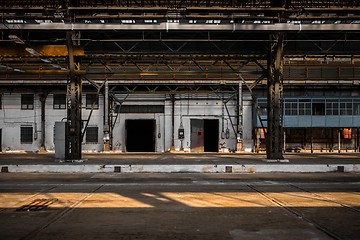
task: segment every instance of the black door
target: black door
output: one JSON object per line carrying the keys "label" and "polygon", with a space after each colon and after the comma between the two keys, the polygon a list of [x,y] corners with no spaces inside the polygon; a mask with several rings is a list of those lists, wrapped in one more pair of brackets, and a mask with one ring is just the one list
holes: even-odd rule
{"label": "black door", "polygon": [[145,119],[147,120],[126,120],[126,152],[155,152],[155,120],[151,120]]}

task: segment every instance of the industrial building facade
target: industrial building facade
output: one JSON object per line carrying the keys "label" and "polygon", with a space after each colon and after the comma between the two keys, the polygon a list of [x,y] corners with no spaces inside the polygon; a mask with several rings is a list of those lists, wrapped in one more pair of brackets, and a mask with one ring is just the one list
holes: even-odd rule
{"label": "industrial building facade", "polygon": [[[164,152],[172,150],[190,152],[239,152],[237,134],[238,108],[238,102],[236,97],[231,98],[231,94],[189,94],[144,94],[118,95],[118,98],[126,99],[121,106],[114,106],[111,141],[111,150],[117,152]],[[337,96],[333,93],[329,94],[321,90],[316,90],[312,95],[292,96],[284,96],[284,132],[285,144],[284,151],[359,151],[360,101],[359,91],[343,91]],[[47,94],[45,101],[45,110],[42,114],[41,93],[27,91],[25,92],[4,92],[1,96],[1,112],[0,126],[2,137],[2,151],[39,151],[43,149],[54,152],[54,132],[55,122],[65,121],[67,112],[66,93],[57,91]],[[267,99],[259,94],[254,100],[249,92],[244,91],[242,104],[243,108],[243,152],[256,152],[265,150],[265,136],[267,124],[266,115]],[[83,121],[83,133],[82,150],[87,151],[103,152],[110,149],[106,149],[106,132],[104,128],[104,95],[98,95],[94,92],[83,93],[82,102],[82,113],[83,119],[88,120],[93,103],[94,107],[88,122]],[[44,128],[41,127],[44,118]],[[84,132],[84,125],[88,126]]]}
{"label": "industrial building facade", "polygon": [[32,0],[28,1],[2,1],[0,5],[2,17],[0,28],[2,33],[0,49],[0,133],[1,151],[55,151],[56,123],[65,123],[66,134],[63,140],[67,159],[81,159],[81,151],[152,152],[183,151],[188,152],[254,152],[265,151],[269,159],[282,159],[284,151],[359,151],[360,101],[360,44],[359,3],[352,1],[243,0],[236,1],[87,1]]}

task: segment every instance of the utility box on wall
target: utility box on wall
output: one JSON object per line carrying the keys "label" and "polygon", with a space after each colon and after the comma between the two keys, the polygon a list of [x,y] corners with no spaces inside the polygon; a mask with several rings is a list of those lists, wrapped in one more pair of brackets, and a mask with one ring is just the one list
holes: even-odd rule
{"label": "utility box on wall", "polygon": [[55,122],[54,136],[55,152],[55,158],[58,159],[65,159],[65,155],[66,137],[66,127],[67,123],[65,122]]}

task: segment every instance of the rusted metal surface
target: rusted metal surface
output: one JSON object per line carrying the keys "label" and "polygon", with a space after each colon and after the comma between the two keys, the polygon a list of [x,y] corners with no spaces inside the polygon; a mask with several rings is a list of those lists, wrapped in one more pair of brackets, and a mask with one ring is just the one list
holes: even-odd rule
{"label": "rusted metal surface", "polygon": [[[39,45],[31,46],[32,50],[33,49],[40,54],[36,55],[32,54],[25,50],[25,47],[20,45],[18,46],[11,45],[5,46],[7,45],[4,45],[0,46],[0,56],[5,57],[67,57],[68,55],[68,49],[66,45]],[[83,56],[85,55],[83,47],[79,46],[74,46],[74,56],[77,57]]]}

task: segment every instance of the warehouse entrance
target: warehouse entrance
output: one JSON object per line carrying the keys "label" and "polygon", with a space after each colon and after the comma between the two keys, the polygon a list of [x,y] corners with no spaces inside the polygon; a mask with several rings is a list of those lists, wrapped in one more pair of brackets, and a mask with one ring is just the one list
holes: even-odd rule
{"label": "warehouse entrance", "polygon": [[218,152],[219,132],[219,121],[216,119],[191,119],[191,144],[190,149],[191,147],[191,152]]}
{"label": "warehouse entrance", "polygon": [[140,120],[126,120],[125,124],[126,132],[126,152],[155,152],[155,124],[156,126],[155,120],[150,119]]}

